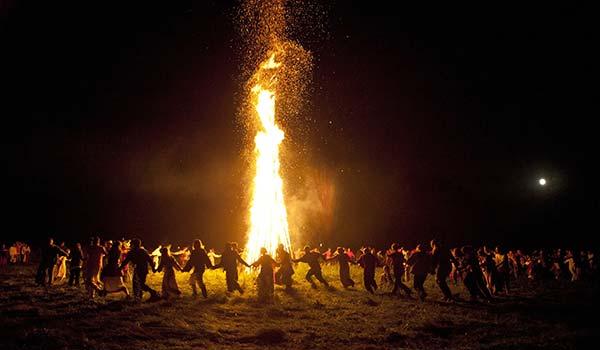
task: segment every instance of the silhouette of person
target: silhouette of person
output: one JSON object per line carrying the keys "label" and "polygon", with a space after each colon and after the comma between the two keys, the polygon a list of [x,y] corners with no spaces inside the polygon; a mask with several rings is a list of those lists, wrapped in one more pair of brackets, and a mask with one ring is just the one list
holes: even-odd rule
{"label": "silhouette of person", "polygon": [[221,267],[225,270],[227,287],[228,292],[232,292],[237,290],[241,294],[245,293],[238,282],[238,273],[237,266],[238,262],[250,268],[250,265],[243,260],[236,249],[234,249],[235,245],[232,243],[226,243],[224,253],[223,251],[221,258],[221,262],[215,267]]}
{"label": "silhouette of person", "polygon": [[431,256],[432,264],[432,269],[435,275],[437,285],[443,293],[443,297],[445,301],[451,301],[454,299],[446,281],[452,270],[452,264],[457,263],[455,258],[450,253],[450,251],[442,246],[434,238],[430,243],[432,250]]}
{"label": "silhouette of person", "polygon": [[340,281],[344,288],[353,287],[356,283],[351,279],[350,270],[350,263],[352,262],[342,247],[338,247],[334,255],[327,259],[328,261],[337,260],[339,267],[339,273]]}
{"label": "silhouette of person", "polygon": [[477,297],[482,297],[487,300],[491,300],[491,295],[484,280],[483,273],[480,266],[479,261],[475,252],[471,246],[463,246],[461,250],[463,257],[460,263],[459,270],[463,272],[463,282],[470,294],[471,300],[477,300]]}
{"label": "silhouette of person", "polygon": [[192,295],[196,297],[197,293],[196,284],[200,287],[203,297],[207,299],[207,291],[206,286],[203,280],[203,275],[206,268],[214,269],[214,267],[210,258],[204,248],[200,240],[196,239],[193,243],[192,250],[188,261],[183,270],[185,272],[194,271],[190,273],[189,283],[192,289]]}
{"label": "silhouette of person", "polygon": [[311,285],[312,288],[316,288],[316,285],[311,277],[313,276],[321,283],[327,287],[329,287],[328,282],[323,278],[320,264],[318,260],[323,258],[319,252],[311,251],[310,246],[305,246],[303,256],[297,259],[291,260],[294,262],[301,262],[305,263],[309,265],[309,270],[306,275],[305,278]]}
{"label": "silhouette of person", "polygon": [[75,247],[71,251],[69,256],[70,264],[70,270],[68,284],[70,286],[74,286],[79,287],[80,283],[80,278],[82,266],[84,258],[82,249],[80,243],[76,243]]}
{"label": "silhouette of person", "polygon": [[172,296],[177,296],[181,294],[176,279],[175,270],[183,270],[177,261],[170,253],[168,247],[164,247],[160,249],[161,256],[159,265],[152,271],[157,272],[164,271],[163,275],[162,286],[162,294],[163,298],[168,299]]}
{"label": "silhouette of person", "polygon": [[414,275],[413,280],[413,287],[417,292],[421,301],[423,301],[427,295],[427,294],[424,288],[424,285],[427,275],[431,270],[431,263],[429,255],[423,251],[421,245],[419,244],[411,255],[407,262],[407,264],[411,267],[410,272]]}
{"label": "silhouette of person", "polygon": [[53,281],[53,270],[55,265],[57,261],[58,256],[67,256],[68,254],[63,250],[59,247],[55,245],[52,238],[48,238],[47,245],[42,249],[40,263],[36,275],[36,283],[43,286],[47,285],[48,286],[52,285]]}
{"label": "silhouette of person", "polygon": [[260,267],[260,271],[257,278],[258,299],[262,301],[268,301],[272,300],[274,292],[274,272],[273,267],[279,265],[267,252],[266,248],[262,247],[260,250],[261,255],[258,260],[251,264],[251,266],[256,267]]}
{"label": "silhouette of person", "polygon": [[127,254],[125,258],[121,264],[120,269],[123,269],[128,263],[132,263],[134,266],[133,281],[133,291],[134,297],[137,301],[141,301],[143,296],[143,291],[150,293],[151,296],[149,301],[155,301],[160,299],[158,293],[146,284],[146,280],[149,267],[154,268],[154,264],[153,259],[145,248],[141,246],[141,240],[136,238],[131,241],[131,249]]}
{"label": "silhouette of person", "polygon": [[121,242],[117,241],[116,243],[112,244],[107,257],[107,262],[102,271],[101,275],[101,279],[103,283],[103,290],[98,293],[103,296],[109,293],[116,293],[123,292],[128,299],[129,297],[129,292],[123,281],[123,274],[119,262],[121,258]]}
{"label": "silhouette of person", "polygon": [[391,261],[393,273],[394,281],[394,287],[391,294],[396,294],[400,290],[404,291],[409,297],[412,293],[409,287],[405,285],[402,281],[402,279],[405,273],[405,265],[406,261],[403,253],[399,244],[395,243],[391,245],[391,251],[387,255]]}
{"label": "silhouette of person", "polygon": [[292,259],[290,253],[285,250],[284,245],[280,243],[276,251],[276,260],[280,266],[275,275],[275,279],[278,284],[283,284],[289,292],[292,287],[293,280],[292,276],[294,272],[292,264]]}
{"label": "silhouette of person", "polygon": [[363,269],[363,280],[365,289],[372,294],[376,291],[378,287],[375,278],[375,272],[376,268],[379,264],[379,260],[375,254],[373,254],[373,250],[369,248],[365,248],[363,254],[359,258],[357,262]]}

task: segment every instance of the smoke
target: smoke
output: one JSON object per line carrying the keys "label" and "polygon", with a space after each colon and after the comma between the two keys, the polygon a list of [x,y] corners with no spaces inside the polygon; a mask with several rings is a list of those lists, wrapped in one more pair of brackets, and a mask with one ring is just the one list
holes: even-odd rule
{"label": "smoke", "polygon": [[297,185],[294,193],[289,195],[286,202],[288,213],[288,220],[293,243],[296,248],[307,244],[315,245],[331,237],[334,224],[335,204],[335,186],[331,177],[327,171],[311,169],[306,176],[303,177],[304,181],[301,185]]}

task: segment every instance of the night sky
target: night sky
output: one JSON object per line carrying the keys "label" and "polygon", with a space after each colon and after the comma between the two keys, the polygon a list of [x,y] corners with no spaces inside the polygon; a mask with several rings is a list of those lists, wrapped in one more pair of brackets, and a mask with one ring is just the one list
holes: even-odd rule
{"label": "night sky", "polygon": [[[292,143],[285,148],[284,173],[289,196],[302,199],[306,192],[329,195],[326,210],[308,211],[303,242],[358,246],[367,243],[382,246],[396,240],[410,245],[438,236],[451,244],[480,243],[530,246],[597,244],[599,203],[595,184],[596,140],[593,106],[596,34],[591,10],[572,6],[525,8],[398,8],[366,1],[361,6],[340,0],[321,4],[323,22],[305,38],[298,38],[315,56],[310,100],[298,122],[304,127],[286,131]],[[18,1],[12,0],[0,5],[1,112],[4,138],[4,199],[2,240],[20,239],[38,241],[49,235],[68,241],[86,241],[91,234],[109,238],[137,236],[151,242],[185,243],[199,236],[212,247],[230,239],[242,242],[246,231],[248,176],[243,129],[237,115],[241,90],[240,63],[243,58],[234,23],[235,1],[177,1],[132,5]],[[545,189],[536,184],[540,176],[549,180]]]}

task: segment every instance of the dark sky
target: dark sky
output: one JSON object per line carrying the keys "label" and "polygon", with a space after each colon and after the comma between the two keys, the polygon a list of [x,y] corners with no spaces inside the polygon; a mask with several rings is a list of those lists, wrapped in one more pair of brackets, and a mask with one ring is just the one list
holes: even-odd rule
{"label": "dark sky", "polygon": [[[396,240],[410,244],[437,236],[450,242],[519,245],[569,245],[597,243],[599,203],[595,191],[595,114],[591,108],[595,83],[592,51],[597,42],[591,10],[574,6],[523,8],[400,8],[367,2],[359,6],[348,1],[322,2],[324,32],[303,43],[316,56],[311,99],[302,116],[308,123],[302,131],[286,130],[295,144],[303,144],[306,154],[287,146],[288,164],[287,177],[296,179],[319,178],[319,186],[290,179],[286,192],[301,200],[308,188],[327,189],[333,198],[326,212],[309,212],[304,241],[357,245],[369,242],[380,245]],[[77,3],[10,1],[0,6],[0,56],[4,142],[4,239],[38,239],[50,235],[66,240],[85,239],[93,234],[112,238],[135,235],[150,241],[185,242],[197,237],[219,247],[225,239],[243,241],[246,225],[248,180],[242,132],[237,114],[241,54],[233,21],[235,3],[224,1],[179,1],[134,5]],[[540,175],[549,180],[546,189],[536,185]]]}

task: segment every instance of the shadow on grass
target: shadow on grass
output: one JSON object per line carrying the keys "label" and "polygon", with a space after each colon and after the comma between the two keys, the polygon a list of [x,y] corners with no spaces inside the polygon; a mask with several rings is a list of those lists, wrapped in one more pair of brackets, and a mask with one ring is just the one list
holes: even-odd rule
{"label": "shadow on grass", "polygon": [[279,328],[268,328],[258,330],[255,335],[243,337],[238,338],[237,341],[241,343],[252,343],[260,345],[274,345],[286,342],[288,339],[287,333]]}

